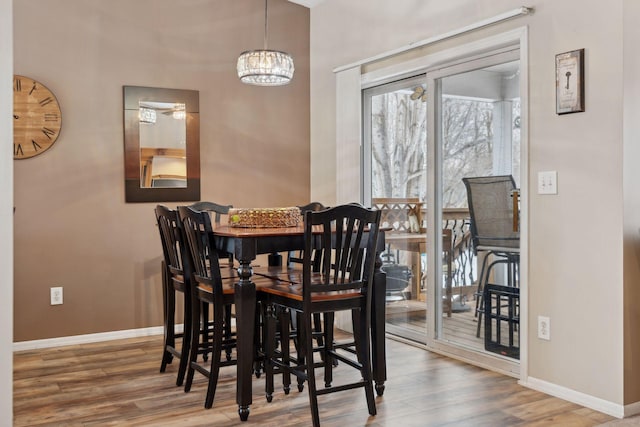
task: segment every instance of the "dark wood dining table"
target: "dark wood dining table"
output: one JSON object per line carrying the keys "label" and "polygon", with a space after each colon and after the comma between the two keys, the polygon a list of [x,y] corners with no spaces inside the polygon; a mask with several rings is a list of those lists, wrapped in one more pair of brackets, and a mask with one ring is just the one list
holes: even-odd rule
{"label": "dark wood dining table", "polygon": [[[255,349],[255,322],[257,298],[256,286],[252,279],[253,272],[252,263],[259,254],[270,254],[304,249],[304,228],[302,224],[296,227],[268,228],[244,228],[219,225],[213,229],[213,237],[218,248],[222,251],[233,253],[239,263],[238,272],[239,280],[235,285],[235,298],[237,347],[237,388],[236,401],[239,407],[238,411],[241,421],[247,421],[252,401],[252,380]],[[376,263],[376,271],[374,276],[372,301],[371,344],[373,376],[377,395],[383,395],[386,379],[385,316],[386,274],[380,270],[381,261]],[[379,253],[384,250],[384,230],[380,230],[378,248]]]}

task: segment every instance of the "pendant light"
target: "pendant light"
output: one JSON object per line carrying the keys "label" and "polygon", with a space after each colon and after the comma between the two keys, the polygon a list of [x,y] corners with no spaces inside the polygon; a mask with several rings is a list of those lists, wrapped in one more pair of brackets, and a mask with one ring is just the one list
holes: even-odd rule
{"label": "pendant light", "polygon": [[293,76],[294,70],[293,58],[288,54],[284,52],[267,49],[267,40],[268,20],[267,16],[268,0],[265,0],[264,49],[247,51],[243,52],[239,57],[237,63],[237,70],[238,76],[243,83],[261,86],[276,86],[288,84]]}

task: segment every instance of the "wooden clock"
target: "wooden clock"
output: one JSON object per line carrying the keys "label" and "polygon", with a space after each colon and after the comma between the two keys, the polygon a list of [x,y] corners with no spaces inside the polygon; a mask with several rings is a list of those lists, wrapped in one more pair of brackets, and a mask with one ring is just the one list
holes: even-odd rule
{"label": "wooden clock", "polygon": [[24,76],[14,75],[13,84],[14,102],[13,106],[14,138],[14,145],[13,149],[14,159],[23,159],[32,157],[42,153],[49,149],[58,138],[61,127],[61,111],[56,97],[46,86],[35,80]]}

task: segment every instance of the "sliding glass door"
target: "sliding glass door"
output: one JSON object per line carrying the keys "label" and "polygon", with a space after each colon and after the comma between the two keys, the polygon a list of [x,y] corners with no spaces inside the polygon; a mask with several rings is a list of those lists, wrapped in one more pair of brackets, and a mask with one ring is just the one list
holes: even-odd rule
{"label": "sliding glass door", "polygon": [[[392,334],[471,359],[480,358],[483,363],[498,364],[501,369],[515,371],[516,360],[501,360],[499,355],[486,352],[482,325],[478,320],[478,287],[479,265],[485,255],[476,252],[471,241],[468,201],[462,177],[512,174],[518,187],[520,180],[520,134],[519,49],[504,49],[479,58],[462,62],[363,90],[363,191],[365,203],[383,211],[383,226],[388,227],[382,267],[387,274],[387,295],[386,312],[387,330]],[[499,282],[504,272],[496,268],[492,277]],[[427,248],[435,248],[436,257],[432,257]]]}
{"label": "sliding glass door", "polygon": [[421,75],[368,89],[363,92],[364,130],[365,147],[364,152],[364,187],[365,203],[382,210],[383,224],[390,229],[386,234],[387,248],[383,255],[383,269],[387,275],[386,319],[388,332],[420,342],[426,342],[426,262],[425,204],[427,187],[426,182],[426,142],[427,102],[425,76]]}
{"label": "sliding glass door", "polygon": [[[494,320],[490,326],[491,339],[485,336],[485,323],[483,317],[483,291],[480,278],[484,256],[490,262],[494,260],[489,253],[473,247],[468,195],[462,178],[512,175],[518,188],[520,180],[520,85],[519,50],[501,52],[440,69],[427,74],[433,121],[434,150],[428,154],[433,155],[434,169],[432,176],[435,187],[433,205],[437,207],[433,221],[442,227],[434,227],[434,235],[440,235],[438,248],[444,255],[442,263],[434,263],[434,287],[431,294],[434,298],[432,325],[429,331],[428,346],[460,355],[508,371],[517,371],[517,358],[508,358],[493,350],[491,343],[495,340],[497,324]],[[499,263],[490,276],[492,284],[507,285],[506,264]],[[513,329],[511,347],[519,347],[519,328]],[[517,313],[518,308],[514,303],[504,309]],[[508,197],[517,197],[516,192]]]}

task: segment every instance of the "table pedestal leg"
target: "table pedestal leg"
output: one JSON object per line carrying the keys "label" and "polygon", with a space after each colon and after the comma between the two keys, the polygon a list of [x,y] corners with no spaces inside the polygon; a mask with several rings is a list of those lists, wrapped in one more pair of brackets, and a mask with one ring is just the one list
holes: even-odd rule
{"label": "table pedestal leg", "polygon": [[373,298],[371,312],[372,367],[376,392],[378,396],[382,396],[384,392],[385,387],[384,383],[386,379],[386,353],[385,330],[385,307],[386,285],[386,274],[378,269],[380,268],[376,265],[376,271],[374,274]]}
{"label": "table pedestal leg", "polygon": [[252,402],[252,374],[254,350],[254,332],[256,297],[256,291],[255,284],[251,281],[252,269],[248,261],[240,261],[240,266],[238,270],[240,280],[235,286],[235,292],[237,343],[237,402],[239,406],[238,412],[242,421],[247,421],[250,411],[249,407]]}

